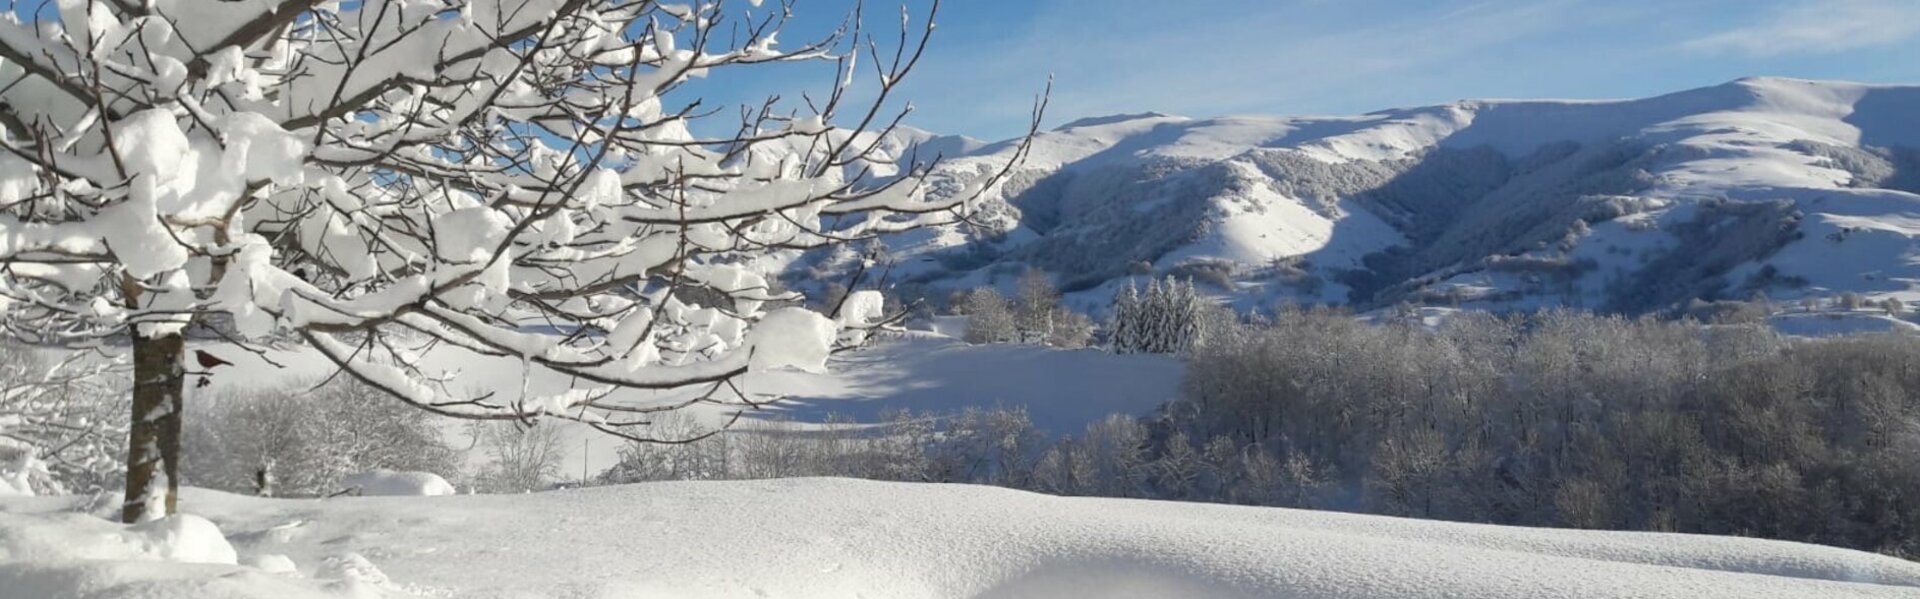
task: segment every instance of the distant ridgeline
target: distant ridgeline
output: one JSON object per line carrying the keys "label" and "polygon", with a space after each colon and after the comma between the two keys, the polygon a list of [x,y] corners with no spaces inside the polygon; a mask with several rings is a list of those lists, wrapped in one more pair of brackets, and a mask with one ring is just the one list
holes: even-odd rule
{"label": "distant ridgeline", "polygon": [[[1920,88],[1758,78],[1636,101],[1472,101],[1343,117],[1233,117],[1199,120],[1153,113],[1084,119],[1041,134],[1022,170],[987,198],[967,223],[883,240],[876,253],[892,266],[888,281],[901,295],[944,299],[949,291],[992,284],[1007,288],[1029,266],[1053,274],[1073,305],[1099,313],[1124,284],[1170,275],[1202,281],[1206,290],[1248,309],[1281,303],[1344,304],[1363,310],[1404,303],[1511,311],[1563,306],[1627,313],[1681,313],[1704,302],[1756,300],[1829,308],[1850,293],[1873,305],[1906,301],[1920,266],[1905,257],[1919,251],[1920,175]],[[1016,146],[910,132],[897,141],[900,155],[942,156],[941,171],[970,174],[1011,154]],[[855,261],[845,252],[803,256],[788,273],[796,285],[842,279]]]}

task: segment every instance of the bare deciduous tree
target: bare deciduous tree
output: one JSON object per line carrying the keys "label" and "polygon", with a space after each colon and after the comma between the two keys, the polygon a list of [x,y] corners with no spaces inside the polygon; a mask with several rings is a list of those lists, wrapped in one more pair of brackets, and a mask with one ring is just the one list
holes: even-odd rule
{"label": "bare deciduous tree", "polygon": [[519,493],[542,490],[559,479],[562,465],[567,456],[560,429],[553,426],[522,427],[510,422],[475,422],[468,432],[491,462],[476,476],[476,484],[487,492],[500,493]]}

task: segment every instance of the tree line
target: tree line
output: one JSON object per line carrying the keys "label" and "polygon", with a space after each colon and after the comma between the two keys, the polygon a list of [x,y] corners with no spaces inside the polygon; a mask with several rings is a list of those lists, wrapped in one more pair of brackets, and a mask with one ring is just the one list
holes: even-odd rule
{"label": "tree line", "polygon": [[1058,494],[1169,499],[1308,508],[1514,525],[1739,535],[1819,543],[1910,556],[1920,555],[1920,367],[1920,339],[1898,335],[1861,335],[1821,340],[1789,339],[1758,326],[1704,326],[1689,320],[1636,319],[1568,311],[1504,316],[1464,311],[1434,327],[1406,317],[1368,323],[1344,311],[1286,309],[1264,317],[1209,323],[1206,338],[1188,349],[1182,396],[1149,416],[1115,415],[1059,437],[1034,428],[1022,408],[896,414],[888,427],[737,431],[689,446],[632,445],[598,482],[822,476],[991,484]]}

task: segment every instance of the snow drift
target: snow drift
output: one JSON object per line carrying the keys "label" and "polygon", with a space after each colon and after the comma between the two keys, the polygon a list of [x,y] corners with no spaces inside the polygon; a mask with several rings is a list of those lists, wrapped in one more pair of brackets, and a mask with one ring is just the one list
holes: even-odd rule
{"label": "snow drift", "polygon": [[452,485],[441,476],[428,472],[400,472],[381,469],[353,474],[342,480],[341,485],[344,491],[350,494],[364,496],[426,496],[453,495],[456,491]]}
{"label": "snow drift", "polygon": [[235,550],[214,524],[200,517],[182,514],[140,525],[124,525],[73,512],[12,513],[0,507],[0,599],[75,599],[135,597],[158,599],[284,599],[375,597],[375,590],[349,582],[315,582],[281,574],[284,557],[265,555],[250,560],[251,566],[239,566]]}
{"label": "snow drift", "polygon": [[58,512],[71,498],[0,499],[0,568],[0,597],[88,596],[70,589],[155,589],[150,597],[278,597],[329,592],[497,598],[572,597],[781,597],[998,598],[1071,596],[1232,598],[1467,597],[1489,598],[1580,597],[1911,597],[1920,592],[1920,564],[1840,549],[1738,538],[1511,528],[1281,509],[1047,496],[987,487],[867,482],[835,479],[793,479],[749,482],[658,483],[522,495],[343,498],[323,501],[260,499],[193,490],[182,507],[221,524],[241,556],[287,555],[303,575],[337,582],[304,580],[229,565],[157,568],[113,554],[21,554],[23,537],[96,538],[118,526]]}

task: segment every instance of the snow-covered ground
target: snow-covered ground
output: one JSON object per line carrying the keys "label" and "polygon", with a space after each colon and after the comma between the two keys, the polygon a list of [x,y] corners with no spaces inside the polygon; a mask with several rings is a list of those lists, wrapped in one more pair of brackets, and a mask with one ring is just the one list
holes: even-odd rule
{"label": "snow-covered ground", "polygon": [[800,422],[819,422],[832,413],[870,422],[886,410],[904,410],[946,412],[968,407],[1025,407],[1037,427],[1056,433],[1070,433],[1111,414],[1144,414],[1177,397],[1182,367],[1172,356],[1137,354],[1119,355],[1096,349],[1064,350],[1032,345],[971,345],[948,336],[912,333],[865,350],[840,354],[829,362],[829,375],[792,372],[769,373],[767,377],[780,377],[788,399],[774,408],[776,412]]}
{"label": "snow-covered ground", "polygon": [[[183,511],[203,516],[223,530],[235,554],[225,556],[197,522],[155,524],[134,531],[65,511],[75,498],[0,498],[0,598],[95,597],[195,598],[230,597],[697,598],[701,597],[874,598],[1158,597],[1208,598],[1583,597],[1767,598],[1920,597],[1920,564],[1865,553],[1799,544],[1718,537],[1509,528],[1282,509],[1048,496],[987,487],[792,478],[775,481],[660,483],[502,496],[380,497],[319,500],[262,499],[195,490],[183,497]],[[187,565],[157,561],[184,559],[267,566]],[[289,557],[298,574],[271,574],[287,562]],[[198,551],[166,556],[169,546]]]}

